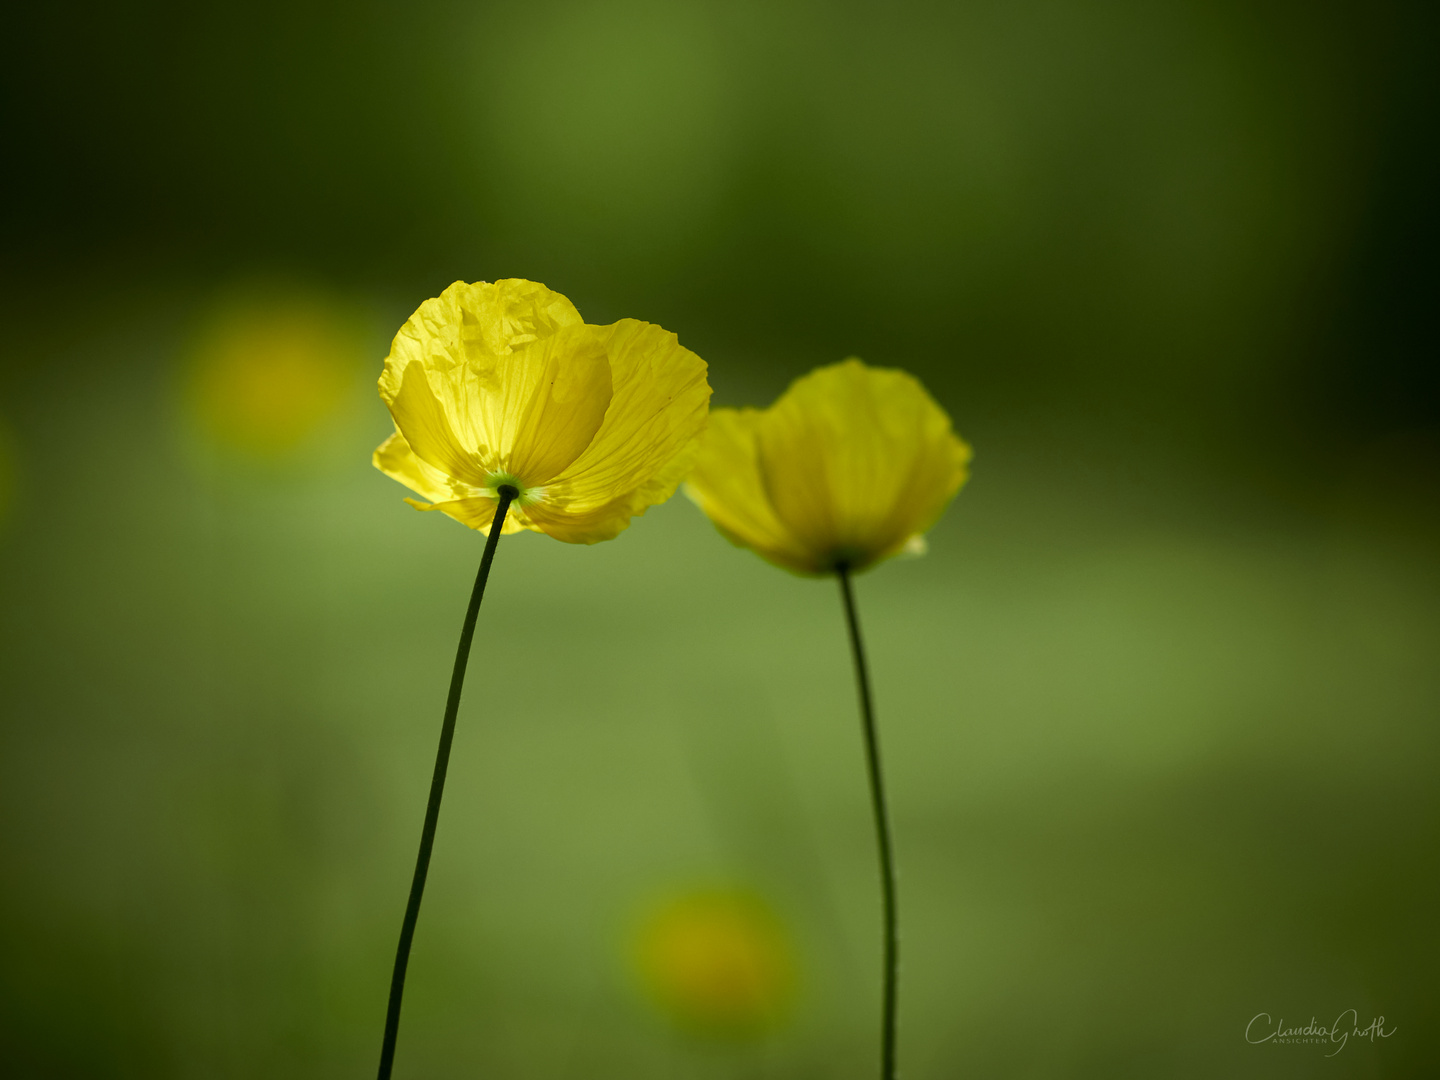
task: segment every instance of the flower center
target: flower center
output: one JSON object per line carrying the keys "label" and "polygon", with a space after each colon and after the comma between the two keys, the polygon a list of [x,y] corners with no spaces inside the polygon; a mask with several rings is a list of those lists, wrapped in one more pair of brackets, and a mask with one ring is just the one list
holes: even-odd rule
{"label": "flower center", "polygon": [[522,506],[537,502],[544,496],[545,490],[542,486],[528,486],[512,473],[504,470],[488,473],[482,493],[490,498],[498,498],[502,490],[508,488],[513,492],[512,499],[513,505]]}
{"label": "flower center", "polygon": [[873,554],[858,545],[841,545],[834,547],[823,563],[833,572],[860,569],[868,565],[873,560]]}

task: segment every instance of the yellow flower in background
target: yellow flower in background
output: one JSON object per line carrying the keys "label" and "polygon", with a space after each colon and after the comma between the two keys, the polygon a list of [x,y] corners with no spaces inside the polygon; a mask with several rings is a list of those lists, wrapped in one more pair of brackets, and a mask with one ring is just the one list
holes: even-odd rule
{"label": "yellow flower in background", "polygon": [[319,292],[270,284],[239,288],[216,301],[201,323],[191,354],[187,397],[192,411],[208,435],[223,445],[259,456],[278,456],[293,451],[338,413],[362,370],[365,343],[353,317],[342,306]]}
{"label": "yellow flower in background", "polygon": [[964,482],[972,451],[953,431],[949,417],[915,378],[899,370],[871,368],[854,358],[801,376],[769,409],[715,409],[686,490],[725,536],[777,565],[802,574],[827,574],[842,567],[856,572],[903,551],[923,551],[923,536]]}
{"label": "yellow flower in background", "polygon": [[761,1034],[784,1018],[795,992],[795,964],[790,941],[783,925],[761,898],[739,890],[713,890],[683,894],[651,912],[641,930],[637,951],[639,971],[653,1000],[681,1026],[706,1034],[733,1037]]}
{"label": "yellow flower in background", "polygon": [[896,1080],[899,965],[898,909],[894,853],[885,796],[879,742],[852,575],[904,550],[923,551],[923,535],[965,481],[971,449],[953,432],[950,419],[914,377],[897,370],[871,368],[853,358],[798,378],[768,410],[716,410],[686,490],[724,535],[782,568],[806,575],[834,575],[839,585],[855,668],[879,866],[882,924],[880,1080]]}
{"label": "yellow flower in background", "polygon": [[661,327],[628,319],[606,326],[586,325],[568,299],[540,284],[520,279],[454,284],[419,308],[396,336],[380,380],[380,391],[398,430],[374,452],[374,465],[430,502],[405,500],[420,510],[438,510],[480,532],[489,532],[502,485],[517,491],[502,531],[534,530],[567,542],[590,543],[613,538],[649,506],[668,499],[686,474],[706,421],[710,393],[704,362]]}

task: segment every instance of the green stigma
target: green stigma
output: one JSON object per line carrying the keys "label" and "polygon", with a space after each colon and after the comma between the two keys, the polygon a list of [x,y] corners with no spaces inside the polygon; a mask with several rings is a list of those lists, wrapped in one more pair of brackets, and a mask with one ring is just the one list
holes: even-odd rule
{"label": "green stigma", "polygon": [[508,486],[518,493],[513,502],[519,505],[523,505],[534,500],[542,493],[542,489],[530,487],[513,474],[507,471],[495,471],[487,475],[484,489],[486,493],[492,497],[498,497],[500,488]]}

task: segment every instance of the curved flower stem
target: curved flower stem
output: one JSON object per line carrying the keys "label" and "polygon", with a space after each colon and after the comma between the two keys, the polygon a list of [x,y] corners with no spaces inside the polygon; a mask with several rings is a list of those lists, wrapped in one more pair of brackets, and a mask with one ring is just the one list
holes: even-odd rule
{"label": "curved flower stem", "polygon": [[514,488],[503,486],[498,490],[499,500],[485,545],[477,577],[463,624],[453,670],[416,864],[402,925],[391,983],[378,1076],[378,1080],[388,1080],[392,1071],[407,965],[431,856],[461,694],[479,608],[509,506],[518,493]]}
{"label": "curved flower stem", "polygon": [[883,986],[881,1080],[896,1080],[896,1015],[898,972],[898,930],[896,908],[896,888],[894,862],[880,759],[878,736],[874,719],[868,671],[848,567],[841,565],[837,567],[855,666],[865,740],[869,781],[876,830],[881,876],[883,920]]}

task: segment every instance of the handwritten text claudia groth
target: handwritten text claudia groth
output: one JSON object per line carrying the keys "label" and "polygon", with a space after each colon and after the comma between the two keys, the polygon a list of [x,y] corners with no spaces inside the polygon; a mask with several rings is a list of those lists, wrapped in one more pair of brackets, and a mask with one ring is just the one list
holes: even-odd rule
{"label": "handwritten text claudia groth", "polygon": [[1283,1018],[1275,1022],[1268,1013],[1260,1013],[1251,1019],[1245,1030],[1246,1041],[1252,1044],[1322,1044],[1334,1047],[1325,1056],[1334,1056],[1342,1050],[1350,1038],[1367,1039],[1372,1042],[1392,1036],[1398,1028],[1384,1029],[1385,1016],[1376,1017],[1367,1027],[1360,1027],[1357,1009],[1343,1011],[1331,1026],[1325,1027],[1312,1018],[1303,1026],[1286,1027]]}

